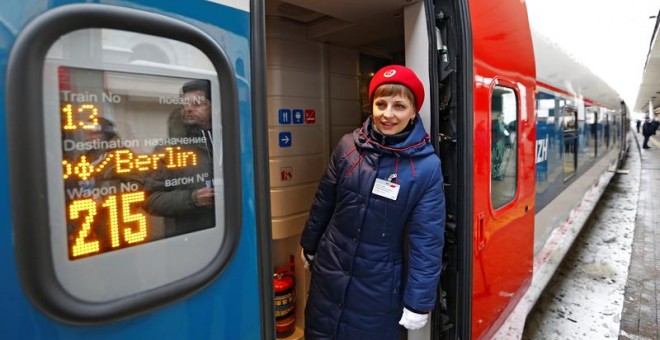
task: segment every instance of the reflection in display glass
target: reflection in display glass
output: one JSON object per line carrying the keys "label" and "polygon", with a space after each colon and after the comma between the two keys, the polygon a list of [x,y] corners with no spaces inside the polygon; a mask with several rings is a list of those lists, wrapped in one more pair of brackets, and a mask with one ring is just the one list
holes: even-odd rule
{"label": "reflection in display glass", "polygon": [[62,178],[64,187],[69,257],[72,260],[100,254],[165,238],[215,227],[216,185],[223,183],[214,177],[211,101],[211,86],[209,81],[64,67],[58,69],[62,154]]}

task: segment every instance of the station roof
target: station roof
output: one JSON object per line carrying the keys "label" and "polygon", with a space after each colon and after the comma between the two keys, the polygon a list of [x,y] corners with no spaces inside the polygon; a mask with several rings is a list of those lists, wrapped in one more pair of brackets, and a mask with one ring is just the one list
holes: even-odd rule
{"label": "station roof", "polygon": [[656,23],[650,44],[641,84],[633,111],[647,114],[649,111],[649,102],[652,102],[652,106],[656,115],[660,114],[660,11],[656,19]]}

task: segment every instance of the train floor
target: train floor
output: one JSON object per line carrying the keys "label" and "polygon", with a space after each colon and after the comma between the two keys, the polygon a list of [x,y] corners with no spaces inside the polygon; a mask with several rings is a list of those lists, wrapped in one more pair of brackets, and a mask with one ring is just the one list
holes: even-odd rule
{"label": "train floor", "polygon": [[523,335],[524,340],[549,339],[623,339],[627,340],[660,339],[660,204],[660,136],[652,137],[650,143],[651,149],[642,149],[642,136],[633,132],[634,138],[628,152],[628,157],[622,169],[616,174],[584,228],[527,319]]}

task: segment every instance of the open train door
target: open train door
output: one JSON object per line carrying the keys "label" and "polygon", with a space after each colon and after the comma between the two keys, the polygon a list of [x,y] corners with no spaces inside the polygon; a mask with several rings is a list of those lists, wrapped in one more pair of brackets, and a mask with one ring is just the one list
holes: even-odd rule
{"label": "open train door", "polygon": [[492,338],[531,285],[534,251],[535,186],[535,108],[536,70],[534,50],[525,2],[516,1],[501,1],[497,2],[469,1],[472,33],[473,79],[473,153],[473,244],[472,339]]}
{"label": "open train door", "polygon": [[112,338],[248,339],[273,338],[272,271],[268,254],[270,235],[267,194],[266,175],[255,154],[266,154],[266,145],[252,129],[266,124],[251,113],[264,107],[252,97],[263,92],[263,73],[253,71],[253,62],[262,63],[261,21],[251,18],[263,18],[262,8],[247,1],[112,1],[113,5],[76,1],[8,0],[0,10],[0,74],[3,92],[0,100],[0,252],[2,315],[0,333],[4,338]]}
{"label": "open train door", "polygon": [[447,214],[446,219],[443,267],[436,308],[433,312],[431,326],[419,332],[408,332],[408,339],[453,339],[470,338],[472,331],[472,258],[473,164],[473,147],[472,44],[472,38],[468,2],[461,0],[428,0],[407,6],[404,14],[406,45],[405,55],[406,65],[414,70],[428,87],[430,100],[421,108],[420,115],[428,127],[432,142],[442,161]]}
{"label": "open train door", "polygon": [[[406,63],[421,74],[430,74],[430,110],[419,113],[428,120],[432,138],[442,160],[447,210],[445,262],[440,293],[443,297],[433,317],[432,338],[489,338],[493,336],[531,283],[532,275],[534,228],[534,182],[535,148],[534,100],[536,71],[531,35],[525,4],[518,1],[502,1],[495,4],[481,1],[453,0],[425,1],[426,13],[416,12],[411,5],[406,18],[426,18],[407,22],[425,22],[430,24],[406,26],[406,35],[411,43],[406,42]],[[428,37],[429,41],[413,42],[420,37]]]}

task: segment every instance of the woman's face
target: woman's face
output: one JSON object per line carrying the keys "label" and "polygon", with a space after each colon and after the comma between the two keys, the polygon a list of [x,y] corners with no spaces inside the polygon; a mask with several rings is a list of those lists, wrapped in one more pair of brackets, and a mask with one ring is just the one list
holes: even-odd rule
{"label": "woman's face", "polygon": [[414,105],[407,97],[400,95],[396,95],[392,96],[387,96],[375,97],[373,103],[373,121],[377,130],[384,135],[394,135],[404,130],[411,120],[416,114]]}

